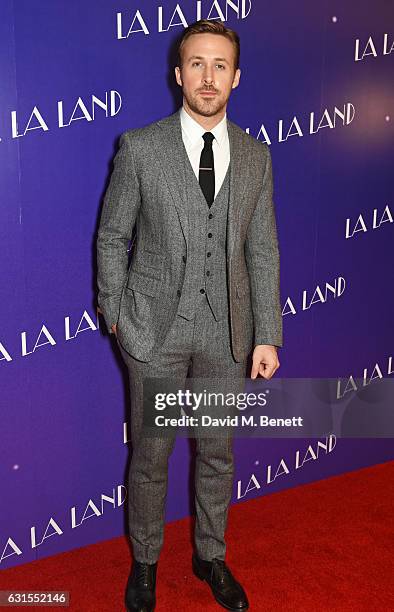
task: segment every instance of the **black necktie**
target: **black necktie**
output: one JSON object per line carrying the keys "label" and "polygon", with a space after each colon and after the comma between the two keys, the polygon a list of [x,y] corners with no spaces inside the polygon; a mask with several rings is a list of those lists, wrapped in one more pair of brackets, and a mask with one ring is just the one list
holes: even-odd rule
{"label": "black necktie", "polygon": [[215,192],[214,156],[213,156],[212,143],[214,139],[214,135],[210,132],[205,132],[202,137],[204,140],[204,147],[201,153],[199,171],[199,181],[200,185],[209,207],[211,206],[214,200]]}

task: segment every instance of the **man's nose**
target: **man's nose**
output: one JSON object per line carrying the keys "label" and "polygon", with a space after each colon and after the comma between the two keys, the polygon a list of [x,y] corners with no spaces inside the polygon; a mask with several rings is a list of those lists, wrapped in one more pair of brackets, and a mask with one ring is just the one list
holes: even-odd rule
{"label": "man's nose", "polygon": [[205,82],[211,84],[213,80],[213,71],[211,67],[207,66],[204,71],[203,78]]}

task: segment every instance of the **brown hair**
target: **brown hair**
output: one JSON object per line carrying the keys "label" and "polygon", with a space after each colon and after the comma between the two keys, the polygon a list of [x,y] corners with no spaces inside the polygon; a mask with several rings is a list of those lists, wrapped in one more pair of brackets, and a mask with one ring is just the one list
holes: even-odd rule
{"label": "brown hair", "polygon": [[203,33],[208,33],[225,36],[233,44],[235,53],[235,69],[239,69],[240,51],[240,39],[238,34],[234,31],[224,26],[222,22],[203,19],[192,24],[186,28],[180,40],[177,53],[178,57],[178,65],[182,67],[182,50],[185,43],[188,38],[193,35]]}

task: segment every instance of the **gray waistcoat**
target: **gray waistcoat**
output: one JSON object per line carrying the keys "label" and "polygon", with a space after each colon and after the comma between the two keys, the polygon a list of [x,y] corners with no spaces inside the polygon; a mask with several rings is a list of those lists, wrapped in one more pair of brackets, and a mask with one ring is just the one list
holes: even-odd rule
{"label": "gray waistcoat", "polygon": [[188,246],[184,283],[177,313],[188,320],[192,320],[195,315],[196,308],[202,301],[207,299],[215,319],[219,320],[228,316],[228,302],[226,256],[226,233],[230,178],[230,163],[222,185],[211,207],[209,208],[190,163],[186,163],[185,168],[188,190],[188,219],[189,223]]}

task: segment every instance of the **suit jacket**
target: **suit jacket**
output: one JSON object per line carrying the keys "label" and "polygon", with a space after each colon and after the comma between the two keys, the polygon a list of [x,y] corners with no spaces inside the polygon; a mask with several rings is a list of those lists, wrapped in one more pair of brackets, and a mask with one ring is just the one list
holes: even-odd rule
{"label": "suit jacket", "polygon": [[[179,111],[145,127],[126,131],[122,134],[111,177],[104,199],[97,240],[98,274],[98,303],[110,332],[112,324],[117,324],[118,339],[127,351],[140,361],[150,361],[163,342],[176,313],[182,289],[188,246],[188,186],[183,172],[184,164],[189,162],[182,137]],[[252,348],[252,343],[282,346],[282,319],[280,301],[280,265],[273,195],[272,163],[269,147],[246,133],[237,125],[227,119],[230,147],[230,195],[227,219],[226,253],[232,348],[234,359],[240,362]],[[134,229],[137,234],[129,266],[128,247]]]}

